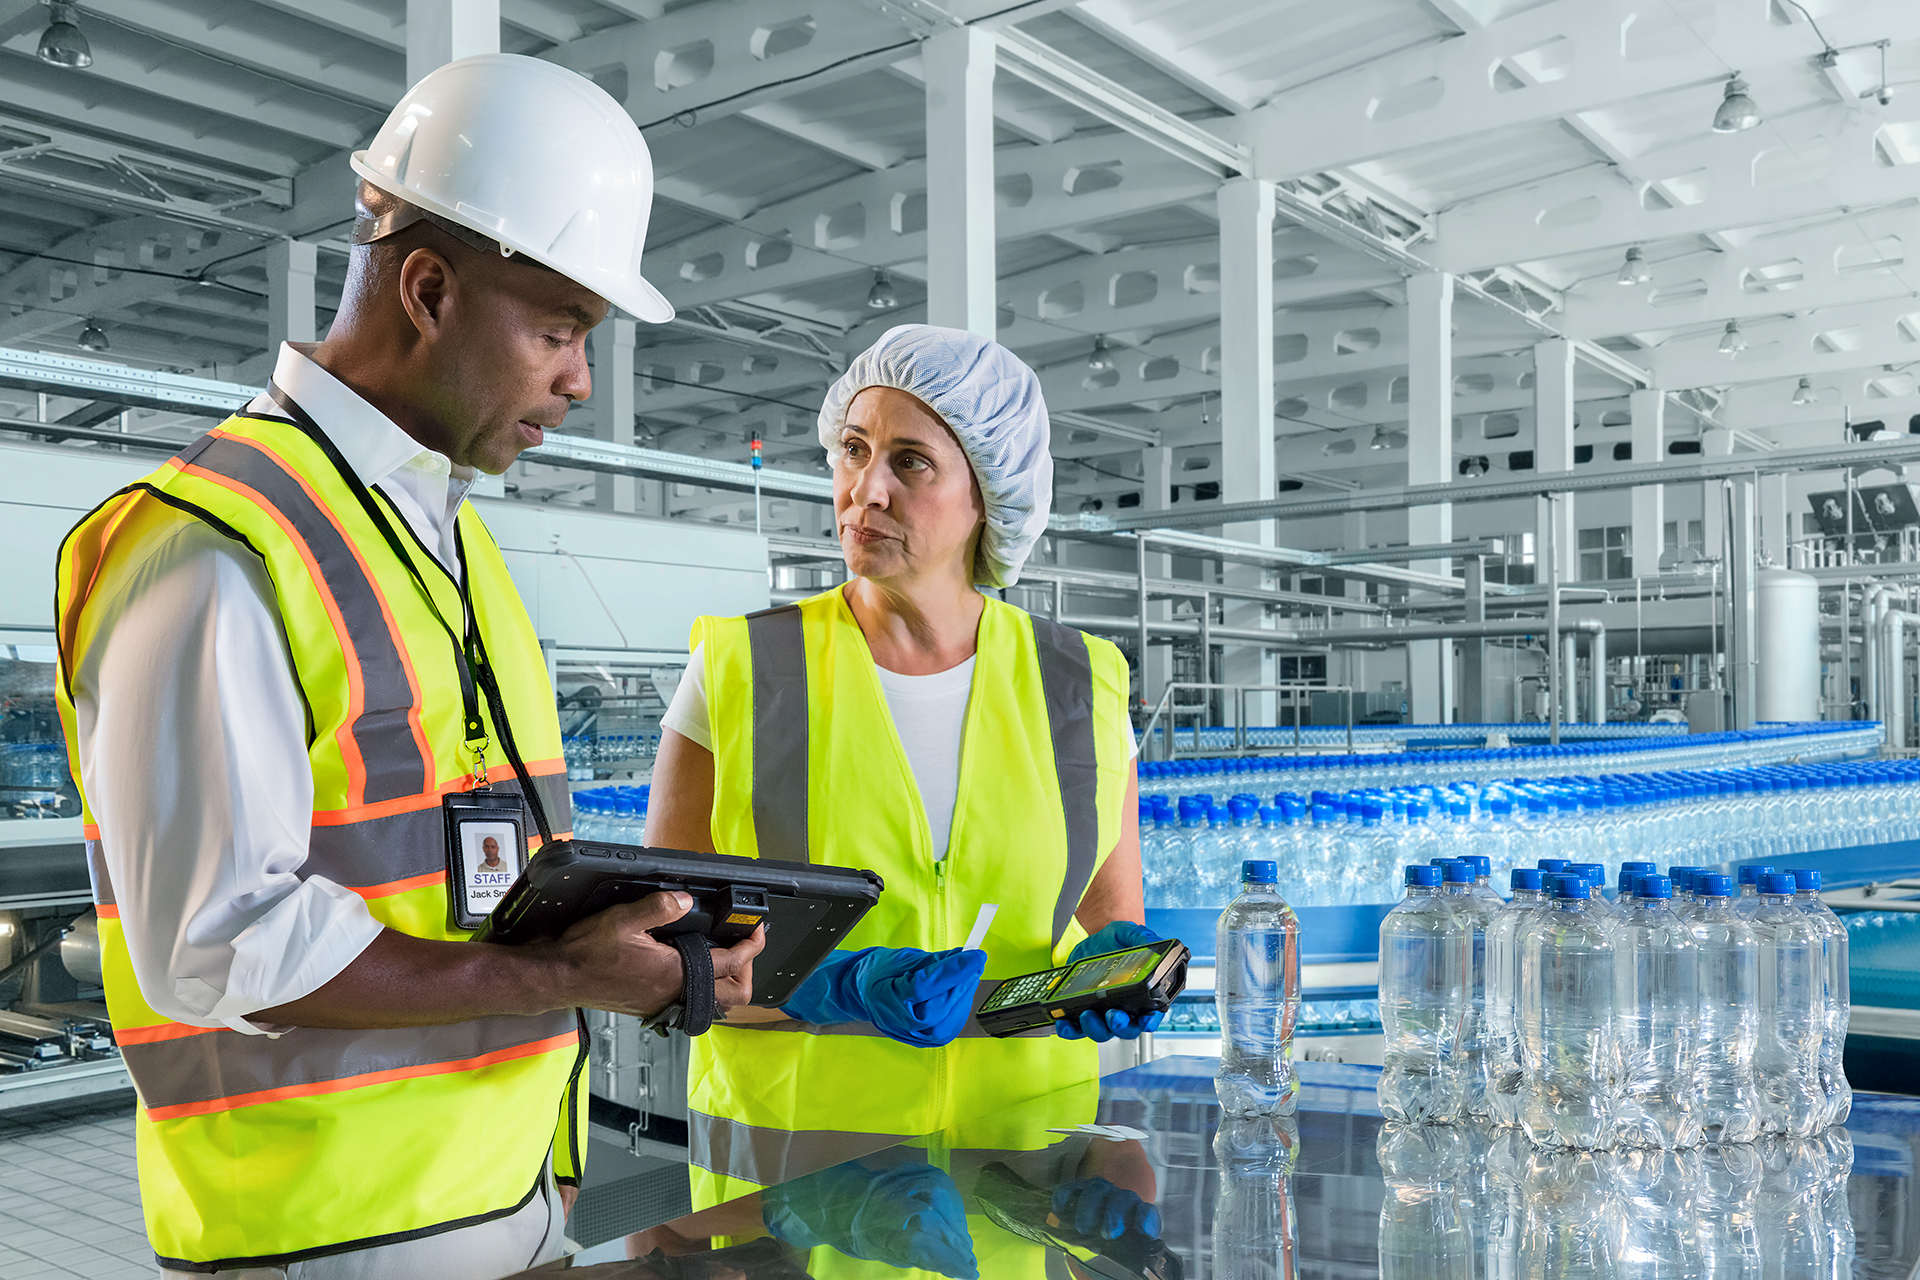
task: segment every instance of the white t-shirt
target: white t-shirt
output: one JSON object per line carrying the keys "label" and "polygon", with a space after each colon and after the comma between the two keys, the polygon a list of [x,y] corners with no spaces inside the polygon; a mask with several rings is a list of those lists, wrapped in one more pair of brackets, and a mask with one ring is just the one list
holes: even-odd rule
{"label": "white t-shirt", "polygon": [[[976,658],[971,657],[952,669],[931,675],[911,677],[876,667],[885,698],[926,811],[935,860],[946,857],[957,796],[961,745]],[[662,723],[711,752],[712,744],[705,691],[703,647],[696,647]],[[1138,751],[1129,727],[1123,726],[1129,758]]]}

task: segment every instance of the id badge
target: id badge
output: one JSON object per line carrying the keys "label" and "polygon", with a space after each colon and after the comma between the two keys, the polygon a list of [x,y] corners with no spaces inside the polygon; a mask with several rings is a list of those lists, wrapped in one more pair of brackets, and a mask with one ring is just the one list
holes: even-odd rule
{"label": "id badge", "polygon": [[526,866],[523,803],[517,792],[473,791],[449,794],[443,798],[446,831],[450,916],[454,928],[476,929],[501,900]]}

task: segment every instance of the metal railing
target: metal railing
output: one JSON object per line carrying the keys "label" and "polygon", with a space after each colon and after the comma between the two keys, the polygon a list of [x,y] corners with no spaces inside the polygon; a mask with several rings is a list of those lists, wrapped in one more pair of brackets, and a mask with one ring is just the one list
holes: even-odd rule
{"label": "metal railing", "polygon": [[[1294,749],[1302,749],[1301,694],[1336,693],[1345,694],[1346,751],[1354,752],[1354,687],[1310,682],[1255,684],[1195,682],[1170,682],[1141,731],[1141,755],[1144,760],[1153,748],[1155,730],[1164,714],[1167,720],[1160,759],[1171,760],[1179,757],[1179,717],[1183,714],[1199,717],[1212,714],[1212,697],[1194,703],[1180,704],[1175,695],[1182,690],[1229,693],[1235,700],[1235,739],[1232,752],[1243,754],[1250,749],[1245,699],[1249,694],[1267,692],[1287,694],[1293,714]],[[1194,727],[1195,753],[1202,751],[1198,722]],[[1220,755],[1218,748],[1207,748],[1205,754]]]}

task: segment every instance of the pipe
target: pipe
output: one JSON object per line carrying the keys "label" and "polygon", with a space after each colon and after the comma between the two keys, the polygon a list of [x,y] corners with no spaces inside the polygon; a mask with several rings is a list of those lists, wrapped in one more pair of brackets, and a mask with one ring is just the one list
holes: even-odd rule
{"label": "pipe", "polygon": [[1875,584],[1866,591],[1862,604],[1864,647],[1865,700],[1870,718],[1884,723],[1885,717],[1880,695],[1881,668],[1879,626],[1890,592],[1884,584]]}
{"label": "pipe", "polygon": [[1900,749],[1907,746],[1908,723],[1907,700],[1905,696],[1905,628],[1910,624],[1920,625],[1920,615],[1889,607],[1882,614],[1877,628],[1878,634],[1877,644],[1880,669],[1877,682],[1882,705],[1881,721],[1885,725],[1886,744]]}
{"label": "pipe", "polygon": [[[1402,644],[1409,641],[1546,635],[1546,625],[1540,619],[1502,619],[1482,621],[1415,624],[1406,626],[1286,629],[1263,629],[1210,626],[1209,637],[1215,644],[1223,640],[1272,646],[1329,647]],[[1071,616],[1061,619],[1065,625],[1100,634],[1129,634],[1139,625],[1134,619],[1123,617]],[[1154,620],[1145,624],[1152,632],[1191,638],[1200,634],[1196,619]],[[1605,626],[1597,618],[1561,618],[1561,633],[1604,638]]]}
{"label": "pipe", "polygon": [[1607,720],[1607,696],[1608,692],[1607,665],[1607,640],[1604,630],[1591,634],[1589,641],[1591,706],[1593,724],[1605,724]]}

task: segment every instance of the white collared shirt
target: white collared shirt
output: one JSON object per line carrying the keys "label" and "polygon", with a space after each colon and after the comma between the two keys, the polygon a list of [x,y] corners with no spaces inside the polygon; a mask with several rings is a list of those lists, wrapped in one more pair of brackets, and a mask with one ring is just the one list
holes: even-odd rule
{"label": "white collared shirt", "polygon": [[[73,676],[79,759],[136,977],[149,1006],[172,1021],[259,1034],[278,1030],[253,1023],[248,1015],[310,994],[342,971],[382,931],[358,895],[320,876],[302,879],[313,805],[305,704],[298,689],[270,578],[258,557],[198,520],[183,516],[172,534],[142,547],[94,590],[100,635]],[[312,346],[288,343],[279,352],[273,381],[322,428],[363,483],[381,490],[452,573],[460,573],[454,542],[455,517],[476,476],[422,445],[307,356]],[[283,417],[284,410],[263,394],[249,411]]]}

